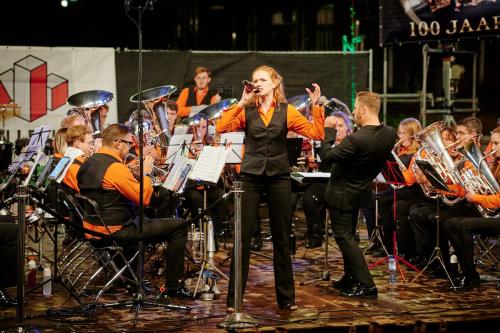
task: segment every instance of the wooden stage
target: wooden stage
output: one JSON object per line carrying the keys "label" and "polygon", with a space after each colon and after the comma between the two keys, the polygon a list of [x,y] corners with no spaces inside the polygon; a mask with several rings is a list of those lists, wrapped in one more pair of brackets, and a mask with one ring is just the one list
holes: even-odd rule
{"label": "wooden stage", "polygon": [[[490,261],[481,267],[481,277],[486,281],[478,287],[463,291],[450,291],[446,280],[432,278],[425,273],[414,283],[404,283],[399,275],[397,286],[390,286],[387,281],[387,263],[380,265],[371,270],[380,293],[376,299],[351,298],[343,297],[331,287],[331,281],[314,281],[303,286],[299,283],[320,278],[324,267],[324,249],[306,250],[301,239],[305,228],[304,220],[298,220],[295,227],[297,238],[297,251],[293,261],[296,286],[296,302],[299,308],[292,312],[278,309],[275,299],[272,260],[257,254],[252,254],[249,282],[244,299],[244,312],[250,315],[259,323],[260,327],[241,331],[285,332],[496,332],[495,326],[500,324],[500,292],[497,288],[498,268],[492,267]],[[169,304],[177,304],[191,307],[191,311],[151,308],[145,307],[140,309],[135,324],[134,319],[135,313],[129,309],[96,308],[87,310],[82,314],[75,301],[62,286],[55,283],[53,296],[44,297],[39,289],[26,295],[26,325],[38,332],[222,332],[215,326],[226,317],[225,299],[227,292],[227,281],[219,279],[217,283],[221,291],[221,298],[212,301],[194,300],[165,300]],[[342,274],[342,259],[332,239],[329,253],[328,270],[332,279],[338,279]],[[0,332],[15,332],[15,308],[0,308]],[[219,263],[226,257],[229,250],[221,248],[215,255],[215,265],[227,274],[229,262]],[[132,296],[123,291],[105,295],[102,300],[108,302],[120,300],[131,300]],[[367,245],[366,229],[361,225],[360,234],[362,247]],[[271,241],[264,241],[264,248],[261,254],[271,254]],[[46,309],[65,310],[66,316],[62,316],[60,311],[48,317]],[[407,282],[415,276],[415,272],[404,269]],[[368,263],[376,262],[379,258],[366,256]],[[152,298],[159,294],[157,287],[153,284]],[[9,293],[15,296],[15,288],[10,288]],[[197,274],[191,280],[193,290]],[[263,231],[269,230],[264,222]],[[157,277],[153,282],[161,283]],[[67,313],[73,309],[73,316]]]}

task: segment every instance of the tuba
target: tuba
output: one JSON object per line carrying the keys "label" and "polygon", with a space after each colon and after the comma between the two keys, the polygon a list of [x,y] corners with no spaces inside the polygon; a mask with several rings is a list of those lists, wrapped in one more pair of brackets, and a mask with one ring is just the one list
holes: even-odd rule
{"label": "tuba", "polygon": [[[144,119],[148,119],[142,125],[153,130],[154,134],[150,137],[150,142],[160,147],[161,152],[159,165],[164,165],[166,160],[168,147],[171,137],[169,125],[166,113],[165,97],[167,98],[178,89],[174,86],[168,85],[170,86],[160,86],[143,91],[130,97],[130,101],[136,103],[140,102],[144,110],[142,110]],[[135,124],[131,120],[131,128],[139,128],[138,119],[140,117],[134,116]],[[135,133],[133,134],[137,135],[140,133]],[[131,117],[136,113],[134,112]]]}
{"label": "tuba", "polygon": [[105,117],[109,108],[107,104],[111,102],[114,96],[111,92],[100,90],[91,90],[77,93],[68,97],[66,103],[74,107],[74,108],[68,111],[68,115],[75,113],[79,114],[84,119],[87,126],[91,127],[94,138],[101,138]]}
{"label": "tuba", "polygon": [[[495,150],[484,156],[473,137],[464,143],[462,148],[457,150],[473,165],[474,169],[472,169],[465,167],[460,171],[462,185],[468,193],[472,192],[483,195],[495,195],[500,191],[500,187],[491,170],[486,163],[485,159],[496,152]],[[483,218],[496,218],[500,217],[500,213],[499,209],[489,209],[477,204],[476,207]]]}
{"label": "tuba", "polygon": [[[421,147],[417,153],[416,159],[425,160],[432,164],[443,180],[450,181],[454,184],[461,184],[460,177],[456,164],[447,149],[457,144],[457,143],[447,146],[445,146],[442,140],[441,131],[444,121],[438,121],[426,127],[416,134],[416,139],[420,141]],[[448,196],[443,196],[442,199],[444,203],[451,206],[464,199],[457,197],[451,200]],[[423,193],[430,198],[436,198],[438,195],[430,195],[433,191],[432,189],[428,189]],[[425,156],[421,155],[425,151]]]}

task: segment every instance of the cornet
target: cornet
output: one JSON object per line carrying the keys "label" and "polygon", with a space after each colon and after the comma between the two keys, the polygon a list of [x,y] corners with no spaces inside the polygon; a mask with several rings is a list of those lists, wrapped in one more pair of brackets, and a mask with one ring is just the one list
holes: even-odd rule
{"label": "cornet", "polygon": [[[162,179],[164,180],[167,176],[168,175],[168,171],[162,169],[154,165],[153,165],[151,177],[153,182],[153,186],[158,186],[162,184]],[[128,153],[125,158],[125,161],[128,161],[127,164],[129,168],[132,172],[136,178],[138,178],[140,174],[140,172],[139,163],[129,163],[133,160],[138,160],[139,158],[138,156]]]}

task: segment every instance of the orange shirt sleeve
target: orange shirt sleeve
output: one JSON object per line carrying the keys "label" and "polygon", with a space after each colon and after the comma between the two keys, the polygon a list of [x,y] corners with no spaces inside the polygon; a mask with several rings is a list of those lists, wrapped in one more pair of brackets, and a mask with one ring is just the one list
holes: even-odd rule
{"label": "orange shirt sleeve", "polygon": [[186,106],[187,101],[189,92],[189,88],[184,88],[181,92],[176,102],[178,106],[177,116],[183,118],[188,117],[191,111],[191,106]]}
{"label": "orange shirt sleeve", "polygon": [[[124,196],[136,204],[139,203],[140,184],[126,165],[117,162],[110,165],[104,176],[102,185],[104,189],[117,190]],[[148,176],[144,176],[144,185],[143,202],[145,206],[149,205],[153,190],[150,177]]]}
{"label": "orange shirt sleeve", "polygon": [[230,108],[224,112],[223,112],[221,117],[218,121],[216,125],[216,132],[221,133],[232,132],[240,130],[244,128],[246,123],[245,114],[242,109],[236,104]]}
{"label": "orange shirt sleeve", "polygon": [[477,194],[472,196],[471,201],[472,203],[481,205],[485,208],[491,209],[500,208],[500,193],[493,195],[481,195]]}
{"label": "orange shirt sleeve", "polygon": [[317,106],[313,106],[312,111],[313,118],[312,123],[307,120],[293,105],[289,104],[287,112],[287,125],[288,129],[298,134],[309,138],[315,140],[322,140],[324,137],[324,119],[325,119],[323,107]]}
{"label": "orange shirt sleeve", "polygon": [[[77,174],[81,166],[82,165],[80,165],[76,163],[72,163],[63,179],[63,183],[64,183],[68,186],[74,190],[79,193],[79,188],[77,178]],[[83,159],[80,155],[74,160],[77,160],[83,163]]]}

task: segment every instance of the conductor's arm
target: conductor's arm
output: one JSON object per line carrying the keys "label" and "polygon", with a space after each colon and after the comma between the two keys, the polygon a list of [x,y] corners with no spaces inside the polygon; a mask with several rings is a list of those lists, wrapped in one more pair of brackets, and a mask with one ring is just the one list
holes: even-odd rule
{"label": "conductor's arm", "polygon": [[333,147],[332,146],[335,142],[336,135],[337,131],[333,128],[325,128],[325,138],[322,142],[320,152],[319,154],[322,162],[334,162],[349,159],[354,156],[356,151],[356,147],[351,136],[344,138],[341,143]]}

